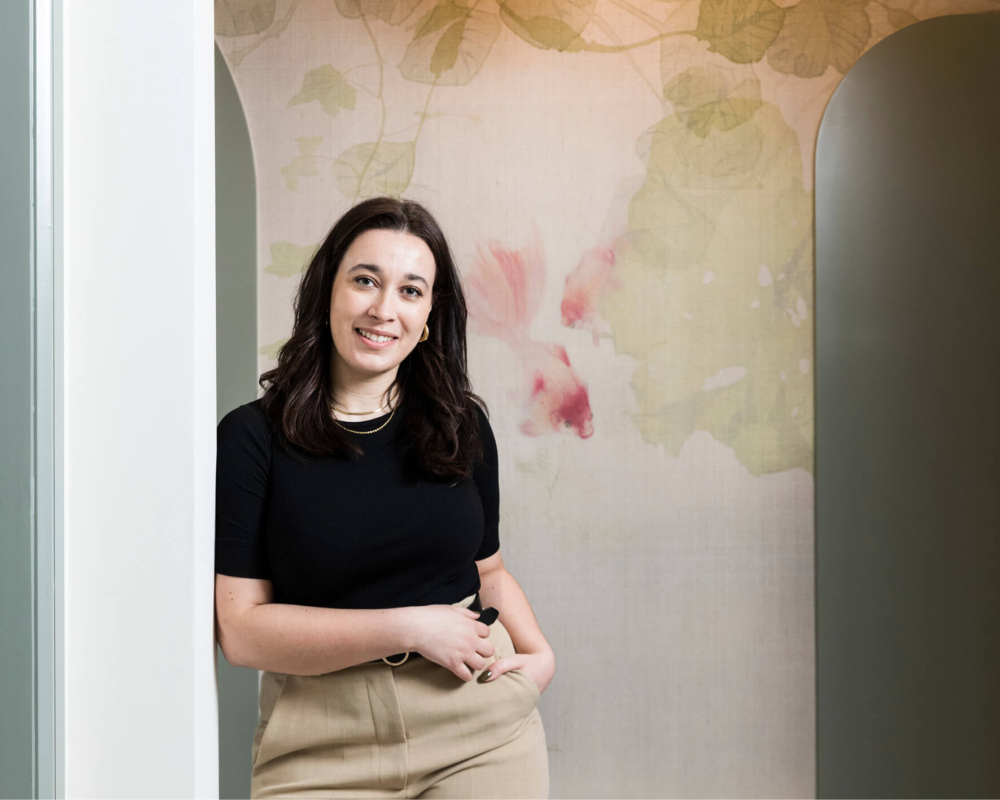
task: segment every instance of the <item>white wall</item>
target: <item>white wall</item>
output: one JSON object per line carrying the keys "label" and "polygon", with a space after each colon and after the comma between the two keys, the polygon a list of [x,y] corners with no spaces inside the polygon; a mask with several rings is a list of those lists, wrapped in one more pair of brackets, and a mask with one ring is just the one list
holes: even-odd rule
{"label": "white wall", "polygon": [[62,32],[61,107],[61,233],[63,513],[64,559],[64,791],[66,797],[216,797],[218,784],[213,616],[212,612],[215,427],[214,116],[213,13],[212,0],[174,0],[168,3],[63,0],[57,7]]}

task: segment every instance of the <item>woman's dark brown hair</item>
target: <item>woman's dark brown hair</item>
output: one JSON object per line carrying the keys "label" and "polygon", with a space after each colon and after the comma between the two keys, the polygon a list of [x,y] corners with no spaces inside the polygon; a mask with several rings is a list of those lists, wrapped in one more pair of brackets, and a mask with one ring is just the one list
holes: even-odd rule
{"label": "woman's dark brown hair", "polygon": [[487,411],[484,400],[472,392],[467,370],[466,336],[467,308],[459,276],[443,232],[426,207],[414,201],[384,196],[372,198],[355,205],[337,221],[304,271],[294,302],[294,324],[291,336],[279,349],[275,368],[262,374],[258,382],[265,391],[261,401],[273,431],[282,444],[316,456],[341,455],[357,459],[364,453],[355,438],[334,423],[331,413],[331,388],[328,374],[333,341],[327,326],[333,283],[345,253],[355,238],[370,229],[384,229],[413,234],[425,241],[435,258],[436,272],[432,290],[433,304],[428,318],[429,338],[418,344],[400,365],[393,383],[402,400],[396,413],[402,414],[401,429],[406,441],[405,451],[425,473],[454,482],[471,476],[472,461],[483,457],[475,402]]}

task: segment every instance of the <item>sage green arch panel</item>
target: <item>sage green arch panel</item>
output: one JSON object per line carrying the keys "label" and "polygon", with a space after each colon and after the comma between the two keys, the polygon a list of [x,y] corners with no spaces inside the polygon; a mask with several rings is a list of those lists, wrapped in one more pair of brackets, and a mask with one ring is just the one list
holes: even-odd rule
{"label": "sage green arch panel", "polygon": [[816,160],[816,376],[818,789],[821,797],[1000,796],[1000,623],[1000,500],[1000,427],[997,422],[1000,363],[1000,237],[997,192],[1000,175],[1000,13],[935,18],[908,26],[870,49],[845,76],[827,107],[819,132]]}
{"label": "sage green arch panel", "polygon": [[[219,419],[234,407],[253,400],[256,395],[257,365],[256,346],[257,336],[256,191],[251,143],[243,108],[226,62],[216,46],[215,51],[216,85],[216,225],[217,413]],[[230,666],[217,646],[219,705],[219,762],[220,798],[244,798],[250,795],[250,748],[257,719],[258,671]]]}

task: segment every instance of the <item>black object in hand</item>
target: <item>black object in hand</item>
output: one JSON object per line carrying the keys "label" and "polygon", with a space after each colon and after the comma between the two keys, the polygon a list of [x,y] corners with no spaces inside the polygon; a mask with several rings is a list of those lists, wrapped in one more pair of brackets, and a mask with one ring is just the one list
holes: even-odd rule
{"label": "black object in hand", "polygon": [[478,620],[488,625],[492,625],[498,617],[499,613],[497,609],[493,607],[487,607],[481,611]]}

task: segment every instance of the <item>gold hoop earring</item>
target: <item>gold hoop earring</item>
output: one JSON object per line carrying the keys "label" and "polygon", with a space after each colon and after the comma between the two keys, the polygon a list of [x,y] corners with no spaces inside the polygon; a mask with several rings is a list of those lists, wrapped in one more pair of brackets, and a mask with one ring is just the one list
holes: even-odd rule
{"label": "gold hoop earring", "polygon": [[429,328],[427,324],[425,324],[423,334],[417,342],[422,342],[426,341],[429,337]]}

